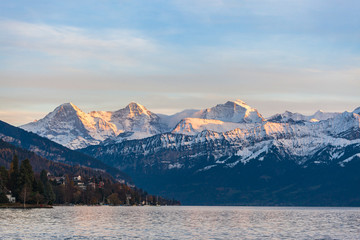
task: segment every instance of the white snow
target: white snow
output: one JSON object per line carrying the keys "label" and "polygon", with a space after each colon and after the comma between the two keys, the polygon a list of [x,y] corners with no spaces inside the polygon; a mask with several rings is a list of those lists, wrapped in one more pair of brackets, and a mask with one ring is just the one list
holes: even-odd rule
{"label": "white snow", "polygon": [[345,163],[347,163],[351,161],[356,157],[360,158],[360,153],[358,153],[340,162],[339,163],[340,166],[344,167],[345,165]]}
{"label": "white snow", "polygon": [[[348,140],[346,136],[353,131],[360,129],[360,116],[357,109],[353,112],[335,113],[327,113],[319,111],[309,117],[296,113],[287,112],[275,116],[282,118],[280,122],[265,121],[259,112],[240,100],[236,100],[217,105],[214,107],[202,110],[187,110],[171,116],[162,115],[158,116],[139,104],[132,102],[124,108],[117,111],[93,111],[87,114],[72,103],[63,104],[40,120],[21,126],[25,130],[31,131],[73,149],[104,143],[116,143],[128,140],[141,139],[160,134],[160,143],[155,141],[153,146],[139,146],[135,149],[125,149],[121,151],[134,151],[146,154],[163,149],[191,149],[194,145],[212,143],[214,149],[211,153],[216,161],[224,156],[229,156],[226,160],[215,163],[222,164],[226,163],[228,167],[232,167],[241,162],[245,164],[252,159],[263,159],[262,155],[266,153],[272,146],[282,149],[283,153],[299,157],[310,156],[326,146],[332,146],[336,151],[331,152],[331,159],[340,159],[344,153],[342,149],[347,145],[360,142],[359,139]],[[233,156],[241,157],[238,162],[228,163],[228,160]],[[206,154],[205,153],[193,153],[194,157]],[[228,147],[221,146],[225,140],[228,144]],[[291,118],[295,121],[300,120],[304,122],[287,121]],[[180,165],[171,165],[170,168],[176,168]],[[168,133],[172,125],[175,127]]]}
{"label": "white snow", "polygon": [[170,164],[168,165],[168,169],[172,169],[176,168],[179,169],[183,167],[183,164],[177,163],[173,163],[175,164]]}
{"label": "white snow", "polygon": [[185,118],[179,122],[173,130],[172,133],[178,133],[191,135],[195,135],[200,132],[207,130],[218,132],[225,132],[238,128],[246,129],[254,126],[254,124],[237,123],[229,122],[225,122],[218,120],[209,119],[191,118]]}
{"label": "white snow", "polygon": [[352,112],[357,114],[360,115],[360,107],[357,108]]}
{"label": "white snow", "polygon": [[198,170],[197,172],[206,171],[212,168],[218,166],[216,165],[210,165],[208,166],[207,166],[203,168]]}
{"label": "white snow", "polygon": [[[66,103],[61,105],[42,119],[22,126],[21,128],[38,134],[72,149],[82,148],[91,145],[99,144],[109,138],[116,138],[120,133],[131,132],[129,139],[137,139],[151,136],[162,132],[158,117],[149,111],[142,105],[132,102],[123,109],[113,112],[97,111],[93,111],[89,113],[84,112],[72,103]],[[117,141],[125,139],[121,137]]]}
{"label": "white snow", "polygon": [[[234,155],[241,157],[241,160],[240,161],[244,164],[245,164],[251,160],[257,158],[260,154],[265,153],[267,153],[269,148],[269,145],[271,145],[272,141],[266,141],[253,145],[255,146],[253,146],[238,150],[238,152]],[[231,164],[228,166],[234,167],[237,163],[235,164]]]}
{"label": "white snow", "polygon": [[236,122],[234,123],[243,122],[247,122],[256,123],[264,121],[264,119],[261,115],[257,110],[249,106],[244,102],[240,100],[233,101],[229,101],[224,104],[219,104],[214,107],[203,110],[202,111],[199,118],[220,120],[226,122]]}
{"label": "white snow", "polygon": [[325,112],[320,110],[311,115],[307,116],[299,113],[293,113],[289,111],[285,111],[284,113],[280,114],[276,114],[268,118],[269,122],[274,120],[282,122],[287,122],[291,119],[294,121],[303,121],[314,122],[321,121],[336,117],[336,116],[341,114],[342,113],[334,112]]}

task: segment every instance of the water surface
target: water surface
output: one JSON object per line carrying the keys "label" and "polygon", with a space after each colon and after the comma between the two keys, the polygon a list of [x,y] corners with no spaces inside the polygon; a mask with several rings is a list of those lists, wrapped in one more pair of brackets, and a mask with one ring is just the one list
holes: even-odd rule
{"label": "water surface", "polygon": [[76,206],[74,207],[55,207],[51,209],[0,209],[0,239],[7,239],[360,239],[360,208],[305,208],[271,207],[191,207],[185,206],[151,207],[116,207],[104,206],[100,207],[90,206]]}

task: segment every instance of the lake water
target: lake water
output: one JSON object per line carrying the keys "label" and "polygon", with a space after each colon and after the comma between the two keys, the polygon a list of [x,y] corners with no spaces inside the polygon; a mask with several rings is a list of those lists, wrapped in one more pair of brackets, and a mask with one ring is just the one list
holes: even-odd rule
{"label": "lake water", "polygon": [[154,207],[144,207],[76,206],[74,207],[55,207],[51,209],[0,209],[0,239],[360,239],[360,208],[302,208],[280,207],[202,207],[180,206]]}

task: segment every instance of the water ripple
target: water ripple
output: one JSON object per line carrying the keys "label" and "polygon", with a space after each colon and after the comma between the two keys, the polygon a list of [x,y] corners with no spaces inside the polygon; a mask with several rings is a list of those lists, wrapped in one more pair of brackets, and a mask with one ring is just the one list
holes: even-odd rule
{"label": "water ripple", "polygon": [[51,209],[0,209],[0,239],[250,239],[325,239],[329,240],[336,239],[360,239],[360,208],[295,208],[273,207],[146,207],[89,207],[83,206],[81,207],[55,207]]}

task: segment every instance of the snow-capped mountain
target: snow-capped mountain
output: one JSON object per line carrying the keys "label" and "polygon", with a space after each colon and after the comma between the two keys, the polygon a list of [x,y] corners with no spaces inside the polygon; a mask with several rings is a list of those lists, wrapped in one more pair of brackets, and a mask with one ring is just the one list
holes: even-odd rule
{"label": "snow-capped mountain", "polygon": [[342,113],[332,112],[324,112],[320,110],[309,116],[308,116],[298,113],[293,113],[289,111],[287,111],[281,114],[276,114],[267,119],[268,121],[275,122],[287,122],[300,121],[304,121],[315,122],[325,120],[332,118]]}
{"label": "snow-capped mountain", "polygon": [[[84,112],[71,103],[62,104],[42,119],[38,121],[21,126],[25,130],[33,132],[70,148],[75,149],[83,148],[88,146],[101,144],[106,145],[118,143],[127,140],[141,139],[165,133],[181,134],[194,136],[206,130],[213,131],[219,133],[225,133],[237,129],[244,131],[248,131],[251,129],[256,129],[260,126],[266,126],[266,122],[273,123],[287,123],[292,124],[298,122],[308,123],[317,122],[321,125],[323,121],[336,118],[342,113],[328,113],[319,111],[309,117],[298,113],[286,112],[282,114],[277,114],[266,120],[261,115],[256,109],[249,106],[244,102],[240,100],[236,100],[217,105],[213,107],[201,110],[186,110],[169,116],[160,114],[158,115],[150,111],[143,106],[134,102],[128,104],[125,108],[115,111],[93,111],[89,113]],[[360,112],[359,108],[352,113]],[[302,132],[306,129],[298,129]]]}
{"label": "snow-capped mountain", "polygon": [[42,119],[20,126],[25,130],[30,131],[47,138],[72,149],[84,147],[101,143],[101,142],[110,137],[117,136],[119,132],[114,124],[108,122],[101,118],[88,115],[90,114],[85,113],[72,103],[66,103],[59,106],[52,112],[47,115]]}
{"label": "snow-capped mountain", "polygon": [[72,103],[66,103],[59,106],[53,111],[40,120],[23,125],[21,128],[47,138],[72,149],[84,148],[90,145],[96,145],[101,143],[108,139],[112,139],[116,142],[126,139],[135,139],[147,137],[160,133],[164,130],[159,118],[157,115],[149,111],[142,105],[132,102],[124,108],[114,112],[108,111],[94,111],[89,113],[85,113]]}
{"label": "snow-capped mountain", "polygon": [[249,123],[258,123],[264,121],[264,119],[261,115],[256,109],[252,108],[242,101],[238,99],[239,100],[233,101],[229,101],[224,104],[219,104],[214,107],[203,110],[199,113],[199,118],[205,119],[209,119],[220,120],[224,122],[233,122],[238,123],[242,122]]}
{"label": "snow-capped mountain", "polygon": [[[219,120],[223,122],[246,123],[256,123],[264,120],[257,110],[250,107],[240,100],[230,101],[224,104],[220,104],[214,107],[202,110],[185,110],[170,116],[164,115],[158,115],[148,110],[143,106],[137,103],[132,102],[122,109],[115,111],[93,111],[89,113],[84,112],[72,103],[66,103],[61,105],[42,119],[41,120],[26,124],[20,127],[24,129],[38,134],[72,149],[77,149],[86,147],[90,145],[118,143],[125,140],[139,139],[149,137],[158,134],[172,131],[184,118],[195,118],[215,120]],[[218,130],[226,131],[237,124],[221,123],[222,127],[217,127]],[[209,129],[213,129],[214,124],[209,124]],[[208,130],[206,124],[202,124],[203,128]],[[195,134],[195,132],[189,132],[189,134]]]}
{"label": "snow-capped mountain", "polygon": [[[208,119],[188,118],[182,120],[171,133],[158,134],[148,138],[122,142],[117,144],[91,146],[80,151],[97,158],[112,166],[116,167],[131,175],[137,184],[160,194],[172,194],[188,204],[210,204],[211,199],[215,199],[212,204],[245,204],[257,202],[261,204],[337,205],[360,204],[360,202],[351,198],[360,199],[360,193],[355,185],[360,183],[358,172],[360,168],[360,115],[352,112],[344,112],[326,120],[318,121],[304,121],[276,122],[264,121],[260,123],[234,123]],[[351,196],[345,200],[343,196]]]}
{"label": "snow-capped mountain", "polygon": [[[327,162],[341,159],[344,155],[346,146],[354,145],[358,146],[360,152],[360,115],[353,113],[345,112],[333,118],[318,122],[277,123],[273,122],[263,122],[259,124],[251,124],[229,123],[222,126],[220,120],[184,119],[179,123],[172,133],[165,133],[141,140],[106,146],[90,147],[84,151],[93,156],[104,160],[125,159],[132,166],[145,167],[142,163],[131,162],[140,159],[145,159],[146,164],[152,167],[156,166],[161,169],[185,168],[189,159],[194,159],[211,155],[213,159],[205,168],[211,166],[233,167],[241,162],[245,164],[251,160],[260,159],[274,148],[285,160],[293,159],[299,164],[309,164],[308,160],[313,159],[320,150],[331,149],[327,156]],[[172,158],[168,158],[160,163],[155,162],[165,153],[174,152]],[[119,167],[124,168],[123,161],[111,162]],[[202,128],[203,123],[214,130],[210,130]],[[227,127],[234,130],[225,131]],[[219,161],[222,157],[227,159]],[[126,157],[131,156],[131,161]]]}
{"label": "snow-capped mountain", "polygon": [[115,125],[121,133],[110,140],[113,142],[120,142],[126,139],[128,140],[135,139],[145,138],[157,134],[161,133],[167,130],[167,127],[161,123],[159,116],[146,109],[145,107],[135,102],[132,102],[124,108],[113,112],[94,111],[89,114],[92,116],[101,118]]}
{"label": "snow-capped mountain", "polygon": [[[200,119],[219,120],[223,125],[224,122],[239,123],[259,123],[265,120],[257,110],[249,106],[241,100],[238,99],[234,101],[229,101],[223,104],[219,104],[213,107],[205,109],[200,110],[196,110],[192,109],[182,111],[173,115],[168,116],[166,115],[159,115],[163,123],[168,126],[168,130],[172,130],[177,127],[178,124],[183,123],[183,119]],[[204,123],[208,122],[213,124],[217,121],[201,121]],[[205,124],[202,124],[206,130]],[[226,124],[230,126],[232,124]],[[189,132],[191,134],[195,133]]]}
{"label": "snow-capped mountain", "polygon": [[[288,112],[265,119],[255,109],[238,100],[217,105],[211,108],[200,110],[188,110],[169,116],[152,113],[143,106],[132,102],[124,108],[114,112],[98,111],[85,113],[72,104],[61,105],[43,119],[22,127],[26,129],[60,142],[73,148],[88,147],[78,150],[101,160],[107,164],[120,169],[132,176],[136,184],[159,194],[175,197],[190,203],[202,204],[208,201],[208,192],[212,193],[212,198],[217,199],[214,203],[232,203],[233,199],[240,204],[246,204],[249,199],[261,199],[259,205],[273,198],[277,205],[281,199],[289,199],[280,204],[292,204],[297,201],[302,192],[309,195],[300,197],[300,204],[316,205],[320,200],[326,206],[326,199],[334,199],[335,204],[360,204],[360,193],[355,187],[360,181],[358,174],[360,167],[360,107],[351,112],[333,113],[317,112],[310,116]],[[342,198],[343,194],[354,197],[345,203]],[[193,201],[195,194],[200,201]],[[166,195],[172,192],[178,195]],[[79,144],[79,139],[86,140]]]}
{"label": "snow-capped mountain", "polygon": [[195,135],[203,131],[208,130],[216,132],[226,132],[235,129],[239,128],[242,129],[247,129],[255,126],[257,124],[247,123],[240,123],[228,122],[224,122],[220,120],[207,119],[195,118],[185,118],[180,121],[175,127],[172,131],[172,133],[179,134],[191,135]]}
{"label": "snow-capped mountain", "polygon": [[182,119],[188,118],[199,117],[201,113],[201,111],[193,109],[189,109],[176,113],[172,115],[158,114],[158,115],[160,118],[162,123],[167,126],[169,130],[173,129]]}
{"label": "snow-capped mountain", "polygon": [[[41,169],[47,168],[53,173],[59,172],[55,169],[60,167],[60,172],[66,171],[74,173],[80,171],[87,174],[95,171],[97,172],[101,172],[100,175],[105,176],[109,173],[116,179],[131,182],[131,178],[116,168],[108,166],[99,160],[77,151],[71,150],[46,138],[33,133],[28,132],[22,129],[6,123],[0,120],[0,144],[4,146],[3,141],[13,146],[5,146],[5,150],[0,155],[0,162],[9,157],[8,152],[6,148],[10,147],[8,150],[14,149],[20,160],[26,158],[38,160],[42,162],[46,159],[46,166],[42,166],[39,162],[32,166],[36,167],[34,168]],[[70,104],[61,107],[66,109],[67,107],[71,108]],[[66,114],[63,108],[59,114]],[[70,166],[65,166],[60,163],[62,163]],[[71,166],[76,166],[75,168],[69,167]],[[45,158],[42,160],[38,158]],[[57,162],[55,164],[51,162]]]}
{"label": "snow-capped mountain", "polygon": [[358,114],[360,115],[360,107],[357,108],[352,112]]}

